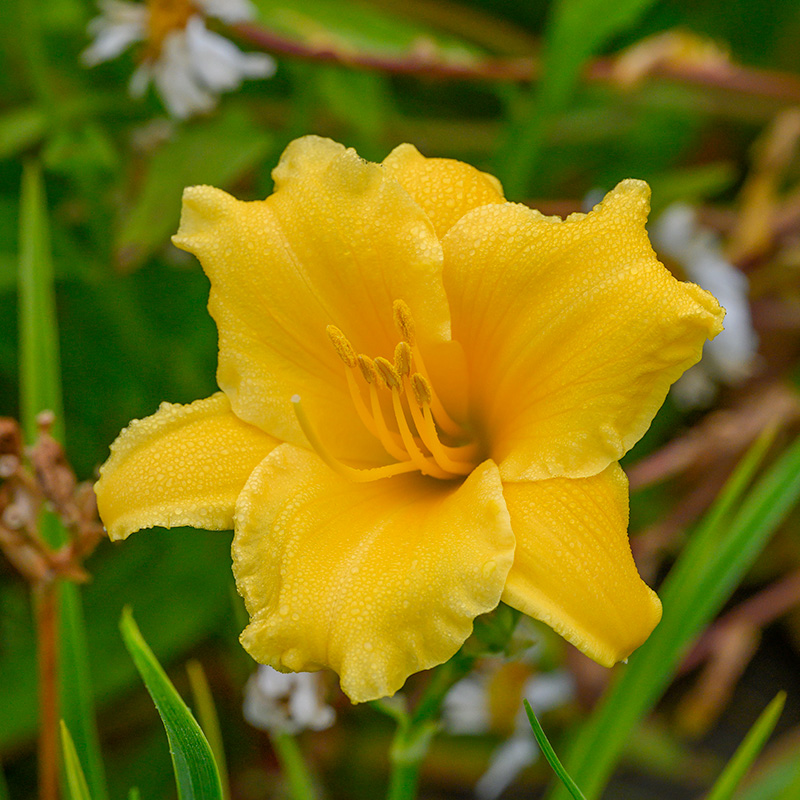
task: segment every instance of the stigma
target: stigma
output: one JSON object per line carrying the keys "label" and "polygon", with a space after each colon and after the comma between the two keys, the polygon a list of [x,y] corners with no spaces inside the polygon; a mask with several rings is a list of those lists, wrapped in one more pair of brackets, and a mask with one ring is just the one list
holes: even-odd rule
{"label": "stigma", "polygon": [[395,463],[371,469],[357,469],[344,464],[332,456],[317,435],[296,394],[292,399],[298,421],[312,447],[331,468],[353,481],[370,481],[398,474],[414,472],[444,480],[461,478],[471,473],[480,461],[480,449],[467,430],[449,415],[437,394],[418,346],[414,321],[408,306],[402,299],[393,303],[393,317],[400,336],[391,361],[381,355],[374,358],[356,351],[344,333],[334,325],[327,326],[327,334],[344,367],[345,377],[355,410],[365,427],[379,442]]}

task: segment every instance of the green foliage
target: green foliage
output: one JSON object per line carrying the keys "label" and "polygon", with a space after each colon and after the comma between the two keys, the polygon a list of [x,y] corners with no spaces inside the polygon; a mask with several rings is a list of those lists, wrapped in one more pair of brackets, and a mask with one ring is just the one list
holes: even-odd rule
{"label": "green foliage", "polygon": [[182,700],[140,633],[130,609],[126,608],[123,612],[120,627],[126,646],[155,704],[164,725],[169,741],[178,792],[179,800],[222,800],[222,790],[219,773],[208,741],[186,705]]}
{"label": "green foliage", "polygon": [[[670,681],[680,659],[694,639],[720,608],[800,495],[800,440],[795,441],[745,495],[748,485],[770,439],[763,436],[743,461],[680,555],[660,593],[664,610],[662,620],[646,643],[637,651],[569,749],[566,758],[567,765],[588,798],[599,797],[630,736],[641,719],[655,704]],[[551,796],[556,800],[567,797],[558,787]]]}
{"label": "green foliage", "polygon": [[786,699],[786,692],[780,692],[762,713],[753,725],[747,735],[707,796],[706,800],[731,800],[740,782],[765,745],[783,710]]}
{"label": "green foliage", "polygon": [[584,795],[566,771],[557,756],[527,699],[523,699],[523,705],[535,738],[543,755],[565,788],[574,800],[585,800]]}
{"label": "green foliage", "polygon": [[89,789],[74,743],[66,724],[62,718],[60,725],[61,740],[64,765],[71,800],[91,800]]}

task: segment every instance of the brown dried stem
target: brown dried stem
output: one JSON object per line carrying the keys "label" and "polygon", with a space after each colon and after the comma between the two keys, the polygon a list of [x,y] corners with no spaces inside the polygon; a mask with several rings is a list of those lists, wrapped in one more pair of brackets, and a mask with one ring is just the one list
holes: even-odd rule
{"label": "brown dried stem", "polygon": [[[483,81],[534,82],[541,77],[541,64],[534,58],[500,58],[488,57],[458,60],[443,58],[433,44],[421,45],[404,54],[395,55],[360,52],[330,37],[318,42],[305,41],[285,36],[273,30],[251,23],[232,25],[233,32],[242,40],[257,48],[271,53],[315,61],[333,63],[392,74],[414,75],[434,79],[466,79]],[[654,64],[648,71],[648,78],[669,80],[702,89],[716,89],[740,94],[767,98],[785,103],[800,103],[800,79],[792,74],[748,68],[733,64],[710,65],[666,62]],[[616,58],[601,58],[590,61],[583,75],[589,83],[620,84]]]}

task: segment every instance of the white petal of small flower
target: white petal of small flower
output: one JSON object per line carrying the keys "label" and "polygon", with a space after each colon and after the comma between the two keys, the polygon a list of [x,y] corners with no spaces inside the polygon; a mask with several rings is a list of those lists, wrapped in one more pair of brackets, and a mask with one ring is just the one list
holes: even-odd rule
{"label": "white petal of small flower", "polygon": [[216,102],[215,96],[199,81],[188,44],[185,30],[175,31],[166,36],[159,59],[152,66],[153,80],[169,111],[175,116],[181,119],[211,110]]}
{"label": "white petal of small flower", "polygon": [[186,28],[186,43],[192,66],[199,81],[213,91],[220,92],[238,88],[243,78],[269,77],[275,72],[275,62],[267,54],[245,54],[226,38],[208,30],[200,17],[194,16],[189,21]]}
{"label": "white petal of small flower", "polygon": [[284,674],[262,664],[247,683],[243,708],[244,716],[251,725],[265,731],[283,731],[295,734],[307,729],[320,730],[330,727],[335,722],[335,710],[320,700],[320,673],[296,673]]}
{"label": "white petal of small flower", "polygon": [[96,38],[93,43],[81,53],[81,59],[84,64],[90,67],[118,56],[133,43],[142,40],[146,37],[147,14],[146,6],[117,0],[107,0],[100,5],[101,14],[89,23],[88,32]]}
{"label": "white petal of small flower", "polygon": [[496,800],[522,770],[537,760],[539,749],[533,736],[522,735],[516,734],[497,748],[492,755],[488,769],[478,781],[475,788],[476,797],[480,800]]}
{"label": "white petal of small flower", "polygon": [[255,7],[247,0],[197,0],[196,5],[205,15],[217,18],[228,24],[247,21],[255,18],[256,12]]}

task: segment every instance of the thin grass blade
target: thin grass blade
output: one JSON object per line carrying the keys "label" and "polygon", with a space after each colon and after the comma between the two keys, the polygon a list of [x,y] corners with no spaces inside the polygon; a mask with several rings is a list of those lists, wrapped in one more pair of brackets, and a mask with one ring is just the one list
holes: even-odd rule
{"label": "thin grass blade", "polygon": [[[40,165],[35,161],[28,161],[23,170],[20,207],[20,242],[18,282],[22,426],[28,443],[33,442],[37,434],[36,418],[41,411],[50,410],[57,416],[51,433],[63,443],[64,435],[60,364],[53,267],[50,247],[49,220],[43,180]],[[61,583],[59,587],[60,688],[61,714],[73,736],[76,749],[86,769],[86,778],[94,800],[105,800],[108,796],[96,725],[84,621],[79,590],[75,585]],[[57,547],[67,542],[67,533],[56,516],[45,511],[41,520],[41,533],[52,546]]]}
{"label": "thin grass blade", "polygon": [[786,697],[786,692],[779,692],[760,715],[725,768],[705,800],[730,800],[742,779],[765,745],[768,738],[772,732],[784,708]]}
{"label": "thin grass blade", "polygon": [[60,725],[61,738],[63,758],[69,792],[72,800],[91,800],[87,782],[73,741],[66,724],[62,718]]}
{"label": "thin grass blade", "polygon": [[130,609],[123,609],[120,627],[125,644],[156,706],[167,733],[180,800],[222,800],[222,788],[219,774],[210,745],[197,722],[160,665],[139,631]]}
{"label": "thin grass blade", "polygon": [[194,659],[188,662],[186,666],[195,706],[197,710],[200,725],[209,743],[219,770],[224,800],[228,800],[230,793],[227,765],[223,741],[220,728],[219,719],[205,672],[200,662]]}
{"label": "thin grass blade", "polygon": [[584,795],[566,771],[558,758],[534,712],[527,699],[523,699],[523,704],[535,738],[543,755],[562,783],[574,800],[586,800]]}

